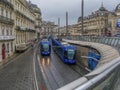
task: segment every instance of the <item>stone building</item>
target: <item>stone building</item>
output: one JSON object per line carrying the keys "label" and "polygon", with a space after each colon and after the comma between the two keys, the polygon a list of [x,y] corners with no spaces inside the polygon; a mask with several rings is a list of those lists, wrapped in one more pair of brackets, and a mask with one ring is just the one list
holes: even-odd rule
{"label": "stone building", "polygon": [[42,35],[46,35],[44,36],[49,35],[53,35],[55,30],[54,27],[55,29],[57,25],[54,24],[56,23],[49,21],[43,21],[42,24],[43,29],[42,34]]}
{"label": "stone building", "polygon": [[41,28],[43,27],[41,27],[42,23],[42,16],[40,8],[36,7],[38,6],[34,4],[33,5],[30,1],[29,4],[32,10],[33,10],[36,17],[35,20],[36,18],[35,23],[36,35],[37,37],[35,38],[39,39],[40,37]]}
{"label": "stone building", "polygon": [[29,44],[31,40],[34,40],[38,38],[39,36],[39,31],[41,27],[42,20],[41,16],[41,12],[39,8],[35,5],[30,3],[25,0],[0,0],[0,61],[1,61],[9,57],[14,54],[16,47],[20,47],[23,44],[27,45],[28,44]]}
{"label": "stone building", "polygon": [[16,47],[20,47],[22,45],[20,44],[25,44],[29,42],[30,41],[35,39],[35,31],[36,33],[35,26],[35,17],[36,19],[34,12],[30,8],[28,4],[25,0],[14,0],[14,9],[15,7],[14,13],[15,27],[15,37],[16,35],[15,44]]}
{"label": "stone building", "polygon": [[[83,21],[84,19],[84,23],[83,27],[84,25],[84,30],[83,35],[103,36],[110,36],[114,35],[118,33],[120,33],[120,28],[116,26],[117,22],[120,18],[120,4],[117,5],[114,11],[110,11],[106,9],[103,5],[103,3],[102,3],[100,8],[97,10],[91,13],[92,14],[85,17],[84,17]],[[82,18],[80,16],[78,19],[78,24],[76,24],[78,29],[76,30],[80,31],[77,33],[81,33],[82,29],[81,31],[81,22]]]}
{"label": "stone building", "polygon": [[117,21],[120,20],[120,4],[118,4],[115,9],[115,10],[110,13],[108,17],[108,21],[109,25],[108,29],[111,31],[112,35],[114,35],[118,33],[120,34],[120,27],[117,27]]}
{"label": "stone building", "polygon": [[[108,23],[108,16],[110,12],[110,11],[107,10],[103,5],[103,3],[100,8],[94,12],[90,13],[92,14],[85,17],[84,18],[84,23],[83,27],[84,25],[83,35],[95,35],[99,36],[103,35],[103,36],[108,34],[108,32],[109,32],[107,28],[108,26],[107,27]],[[81,20],[82,20],[80,16],[78,19],[78,22],[80,30],[81,32]]]}
{"label": "stone building", "polygon": [[14,19],[13,12],[14,14],[13,10],[14,12],[13,0],[0,0],[0,61],[3,60],[8,57],[12,55],[14,51],[14,40],[15,38],[14,33],[13,29],[14,31]]}

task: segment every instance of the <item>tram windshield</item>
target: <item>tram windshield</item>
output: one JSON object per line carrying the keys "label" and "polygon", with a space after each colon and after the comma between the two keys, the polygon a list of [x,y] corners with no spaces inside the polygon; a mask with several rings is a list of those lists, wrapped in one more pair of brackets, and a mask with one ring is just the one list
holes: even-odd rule
{"label": "tram windshield", "polygon": [[72,49],[68,49],[68,54],[67,52],[68,59],[74,59],[75,51]]}
{"label": "tram windshield", "polygon": [[43,49],[44,51],[48,51],[49,49],[49,45],[47,44],[43,44]]}

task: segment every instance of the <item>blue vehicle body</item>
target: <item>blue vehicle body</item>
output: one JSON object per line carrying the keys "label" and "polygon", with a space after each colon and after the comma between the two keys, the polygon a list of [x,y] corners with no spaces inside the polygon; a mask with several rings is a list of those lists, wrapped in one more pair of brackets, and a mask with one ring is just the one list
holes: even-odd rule
{"label": "blue vehicle body", "polygon": [[99,62],[92,59],[92,58],[94,58],[98,60],[102,59],[101,58],[101,55],[97,54],[93,52],[89,51],[88,53],[88,57],[93,57],[88,59],[88,65],[89,69],[94,70],[96,67],[98,63]]}
{"label": "blue vehicle body", "polygon": [[41,55],[47,56],[51,54],[51,45],[50,41],[41,41],[40,44],[41,50],[40,48],[41,52]]}
{"label": "blue vehicle body", "polygon": [[71,45],[66,46],[62,44],[58,41],[52,38],[52,41],[53,49],[61,59],[62,61],[68,64],[75,64],[76,62],[76,47]]}

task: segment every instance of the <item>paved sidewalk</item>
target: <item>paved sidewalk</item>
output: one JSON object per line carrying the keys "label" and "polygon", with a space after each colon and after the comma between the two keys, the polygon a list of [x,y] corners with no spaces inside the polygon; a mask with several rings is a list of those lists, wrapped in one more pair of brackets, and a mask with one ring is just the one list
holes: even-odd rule
{"label": "paved sidewalk", "polygon": [[70,43],[77,44],[85,46],[89,46],[93,48],[94,48],[99,51],[102,57],[97,67],[99,67],[104,64],[109,62],[119,57],[120,57],[120,55],[118,51],[114,48],[110,46],[103,44],[91,42],[78,41],[72,40],[68,40],[62,39],[65,41]]}
{"label": "paved sidewalk", "polygon": [[12,59],[10,60],[11,59],[5,61],[10,61],[5,63],[8,63],[4,65],[3,66],[2,68],[2,64],[0,68],[1,68],[0,71],[0,90],[35,90],[34,81],[33,62],[33,55],[34,49],[28,49],[28,50],[23,53],[22,53],[17,56],[15,54],[15,58],[14,56],[10,58]]}
{"label": "paved sidewalk", "polygon": [[12,60],[21,54],[18,53],[14,53],[13,55],[7,58],[0,62],[0,69],[5,65],[12,61],[14,61]]}

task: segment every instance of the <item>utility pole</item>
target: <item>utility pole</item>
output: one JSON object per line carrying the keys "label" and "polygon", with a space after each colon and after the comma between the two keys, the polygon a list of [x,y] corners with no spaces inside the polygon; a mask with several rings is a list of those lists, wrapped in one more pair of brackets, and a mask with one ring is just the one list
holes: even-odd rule
{"label": "utility pole", "polygon": [[60,23],[60,18],[58,18],[58,38],[60,33],[60,31],[59,33]]}
{"label": "utility pole", "polygon": [[83,36],[84,30],[84,25],[83,27],[84,21],[83,22],[84,16],[84,0],[82,0],[82,1],[81,5],[82,3],[81,8],[81,15],[82,13],[81,17],[82,17],[81,22],[82,24],[81,33]]}
{"label": "utility pole", "polygon": [[68,12],[66,12],[66,33],[67,37],[69,33],[68,30]]}

